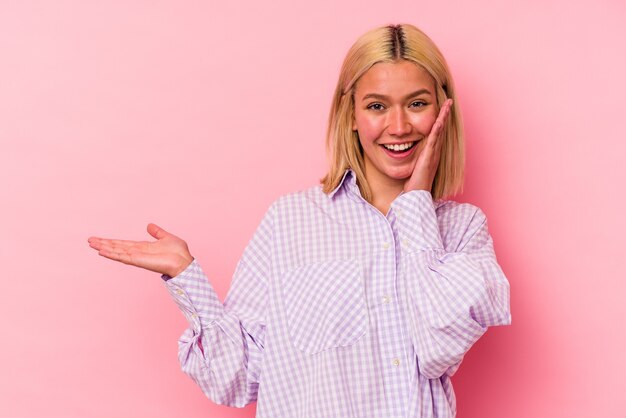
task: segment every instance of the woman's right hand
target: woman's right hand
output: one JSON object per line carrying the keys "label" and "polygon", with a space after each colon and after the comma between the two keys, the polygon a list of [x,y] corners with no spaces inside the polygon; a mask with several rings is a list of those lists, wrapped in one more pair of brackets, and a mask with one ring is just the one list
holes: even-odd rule
{"label": "woman's right hand", "polygon": [[172,234],[167,232],[151,222],[147,227],[148,234],[157,239],[155,242],[122,240],[91,237],[88,240],[90,246],[98,251],[100,255],[113,260],[143,268],[152,271],[174,277],[181,273],[193,260],[185,241]]}

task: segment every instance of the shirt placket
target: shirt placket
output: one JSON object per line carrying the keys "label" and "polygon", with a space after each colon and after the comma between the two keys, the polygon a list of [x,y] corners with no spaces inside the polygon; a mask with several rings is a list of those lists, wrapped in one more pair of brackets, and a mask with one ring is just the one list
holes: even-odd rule
{"label": "shirt placket", "polygon": [[375,251],[377,259],[373,262],[372,281],[377,284],[373,289],[375,293],[372,298],[380,302],[376,315],[380,353],[380,369],[383,373],[385,397],[392,417],[404,417],[410,384],[410,365],[406,342],[406,336],[398,293],[399,260],[401,243],[394,231],[393,224],[396,217],[391,213],[386,217],[374,208],[369,206],[371,216],[376,218],[380,238],[380,251]]}

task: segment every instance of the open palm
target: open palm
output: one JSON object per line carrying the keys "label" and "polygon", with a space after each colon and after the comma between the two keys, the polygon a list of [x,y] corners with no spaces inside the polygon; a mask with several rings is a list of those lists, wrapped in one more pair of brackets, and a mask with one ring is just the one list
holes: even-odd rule
{"label": "open palm", "polygon": [[193,260],[185,241],[178,237],[166,231],[151,222],[147,227],[148,233],[157,240],[152,242],[144,241],[136,241],[90,237],[88,241],[90,246],[98,251],[99,255],[117,261],[173,277],[182,272]]}

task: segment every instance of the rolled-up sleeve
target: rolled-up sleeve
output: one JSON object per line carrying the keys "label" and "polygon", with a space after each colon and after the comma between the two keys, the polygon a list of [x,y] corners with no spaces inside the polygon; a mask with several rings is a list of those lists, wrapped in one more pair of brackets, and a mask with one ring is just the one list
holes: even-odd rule
{"label": "rolled-up sleeve", "polygon": [[439,214],[429,192],[421,190],[403,194],[391,205],[397,216],[397,232],[403,245],[403,268],[408,288],[411,336],[416,350],[418,367],[424,376],[431,379],[438,378],[444,374],[451,375],[456,371],[465,354],[490,326],[511,324],[509,302],[509,283],[497,262],[484,213],[478,207],[468,204],[454,204],[447,208],[441,208]]}
{"label": "rolled-up sleeve", "polygon": [[180,337],[178,355],[182,370],[194,380],[208,397],[216,403],[241,407],[257,399],[259,377],[263,355],[263,345],[265,330],[265,305],[267,301],[267,276],[270,264],[271,230],[271,216],[269,210],[247,247],[237,266],[230,289],[223,305],[196,259],[178,276],[165,280],[165,286],[188,321],[189,326]]}

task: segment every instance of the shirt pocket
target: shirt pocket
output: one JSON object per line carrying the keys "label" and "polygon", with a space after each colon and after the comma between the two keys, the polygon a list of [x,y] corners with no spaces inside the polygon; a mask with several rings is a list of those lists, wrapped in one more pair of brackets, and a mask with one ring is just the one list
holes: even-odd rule
{"label": "shirt pocket", "polygon": [[334,260],[302,265],[284,274],[282,281],[282,288],[290,336],[295,347],[308,354],[314,354],[328,349],[353,345],[367,332],[368,319],[365,294],[361,270],[356,260]]}

